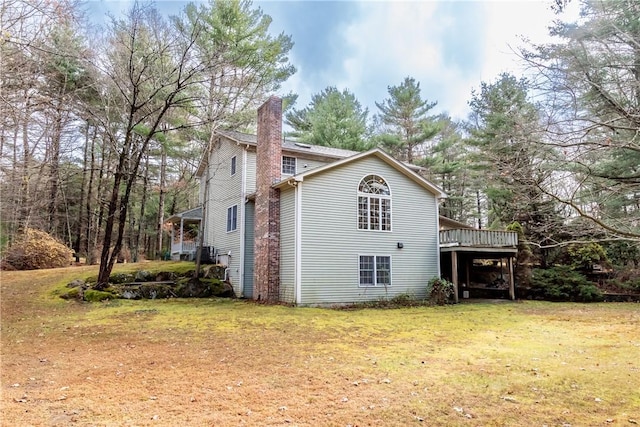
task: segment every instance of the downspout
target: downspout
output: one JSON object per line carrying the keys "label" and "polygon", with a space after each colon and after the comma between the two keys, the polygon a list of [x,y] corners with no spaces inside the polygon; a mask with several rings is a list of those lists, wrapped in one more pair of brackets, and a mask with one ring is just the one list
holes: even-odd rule
{"label": "downspout", "polygon": [[298,305],[302,303],[301,282],[301,249],[302,241],[301,237],[302,221],[302,181],[298,181],[295,190],[295,230],[294,234],[295,244],[295,259],[294,263],[295,279],[295,300]]}
{"label": "downspout", "polygon": [[441,269],[441,257],[440,236],[439,211],[440,203],[440,199],[436,198],[436,239],[437,245],[436,243],[437,251],[437,276],[442,278]]}
{"label": "downspout", "polygon": [[245,145],[242,152],[241,190],[240,215],[240,245],[239,268],[239,283],[240,289],[236,291],[236,295],[244,296],[245,271],[244,270],[245,256],[246,256],[245,252],[246,224],[245,211],[246,213],[246,193],[247,161],[247,149]]}

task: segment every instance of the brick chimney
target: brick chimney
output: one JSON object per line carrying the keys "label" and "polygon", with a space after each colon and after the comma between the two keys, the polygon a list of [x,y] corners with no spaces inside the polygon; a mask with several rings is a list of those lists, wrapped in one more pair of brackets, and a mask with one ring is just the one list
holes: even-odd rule
{"label": "brick chimney", "polygon": [[280,268],[280,190],[272,187],[274,183],[279,181],[281,177],[282,137],[282,100],[272,95],[258,110],[257,144],[256,161],[256,182],[255,215],[254,219],[255,233],[254,285],[253,298],[259,300],[267,302],[279,302]]}

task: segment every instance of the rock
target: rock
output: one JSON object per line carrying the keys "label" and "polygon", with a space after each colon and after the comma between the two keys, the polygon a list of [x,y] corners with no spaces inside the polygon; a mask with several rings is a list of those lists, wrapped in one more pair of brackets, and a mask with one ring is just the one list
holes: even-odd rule
{"label": "rock", "polygon": [[131,289],[126,289],[121,293],[121,297],[125,299],[140,299],[140,295],[136,292],[135,292]]}
{"label": "rock", "polygon": [[81,287],[74,287],[70,288],[68,292],[61,294],[60,296],[62,299],[71,300],[75,299],[82,300],[84,299],[84,293],[85,287],[83,286]]}
{"label": "rock", "polygon": [[142,282],[153,281],[155,278],[153,274],[151,272],[143,270],[140,270],[135,274],[134,281],[138,282]]}
{"label": "rock", "polygon": [[228,283],[221,283],[222,289],[222,290],[218,292],[215,296],[223,298],[235,298],[236,296],[232,286]]}
{"label": "rock", "polygon": [[113,284],[119,284],[126,283],[134,281],[134,274],[126,273],[113,273],[115,274],[111,274],[109,278],[109,282]]}
{"label": "rock", "polygon": [[172,272],[166,272],[162,271],[164,272],[158,272],[155,277],[155,281],[175,281],[177,277],[176,273]]}
{"label": "rock", "polygon": [[80,287],[82,288],[86,288],[87,286],[85,281],[81,279],[76,279],[66,285],[67,288],[76,288]]}
{"label": "rock", "polygon": [[210,265],[205,268],[203,272],[203,276],[204,278],[213,279],[224,280],[224,277],[225,267],[220,265]]}

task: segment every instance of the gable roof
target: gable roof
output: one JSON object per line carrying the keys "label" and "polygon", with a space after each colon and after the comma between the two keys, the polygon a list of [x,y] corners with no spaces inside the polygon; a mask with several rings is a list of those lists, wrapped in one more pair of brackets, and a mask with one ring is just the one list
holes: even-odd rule
{"label": "gable roof", "polygon": [[[283,153],[296,155],[301,154],[308,157],[312,157],[328,160],[335,160],[348,158],[355,155],[361,154],[362,152],[332,147],[308,144],[289,138],[283,138],[282,143]],[[253,147],[257,147],[257,135],[233,131],[216,130],[215,134],[226,138],[234,142],[239,145],[245,145]],[[195,173],[196,176],[201,176],[208,161],[207,151],[206,149]],[[415,171],[424,170],[423,167],[405,162],[400,162],[407,167]]]}
{"label": "gable roof", "polygon": [[[322,159],[332,161],[352,156],[359,152],[339,148],[315,145],[303,143],[294,139],[282,138],[282,145],[283,154],[288,154],[293,156],[300,155],[304,157],[308,157]],[[239,145],[245,145],[251,147],[257,147],[257,135],[225,130],[216,130],[214,134],[225,138]],[[196,176],[201,176],[204,171],[208,158],[206,149],[195,173]]]}
{"label": "gable roof", "polygon": [[442,189],[421,176],[404,163],[397,160],[380,148],[375,148],[368,151],[355,154],[351,156],[286,178],[275,184],[273,188],[280,188],[285,186],[292,182],[303,182],[304,179],[337,167],[351,163],[363,158],[372,156],[376,157],[403,174],[437,197],[438,198],[446,198],[447,196]]}
{"label": "gable roof", "polygon": [[[298,153],[302,153],[314,156],[328,157],[337,159],[351,156],[358,153],[357,151],[348,150],[339,148],[315,145],[308,144],[289,138],[283,138],[282,143],[282,147],[283,151]],[[227,138],[237,143],[252,146],[257,146],[257,136],[255,135],[242,133],[234,131],[223,131],[217,130],[216,134]]]}

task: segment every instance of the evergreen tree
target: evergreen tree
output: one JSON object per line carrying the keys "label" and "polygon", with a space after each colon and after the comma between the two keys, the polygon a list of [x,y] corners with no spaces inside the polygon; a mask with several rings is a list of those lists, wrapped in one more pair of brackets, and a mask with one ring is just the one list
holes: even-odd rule
{"label": "evergreen tree", "polygon": [[440,203],[440,213],[444,216],[467,224],[470,218],[474,217],[475,195],[472,189],[471,175],[469,169],[469,154],[462,133],[461,125],[453,121],[447,114],[439,117],[438,124],[441,131],[431,142],[425,157],[418,164],[427,168],[427,177],[442,188],[448,197]]}
{"label": "evergreen tree", "polygon": [[640,16],[640,3],[635,1],[584,1],[582,5],[581,17],[577,23],[558,22],[550,31],[559,41],[533,47],[523,52],[523,56],[533,68],[539,71],[537,78],[537,90],[550,95],[545,98],[549,121],[546,139],[561,154],[550,167],[557,171],[562,171],[562,186],[544,187],[545,191],[571,209],[573,213],[589,219],[598,229],[614,237],[640,238],[640,143],[637,136],[640,129]]}
{"label": "evergreen tree", "polygon": [[336,147],[357,151],[364,151],[372,147],[372,143],[366,141],[369,134],[367,119],[368,110],[363,108],[354,95],[346,89],[341,92],[334,87],[328,87],[320,93],[313,96],[309,106],[300,110],[293,110],[285,115],[286,123],[292,127],[294,131],[289,134],[304,142],[317,145]]}
{"label": "evergreen tree", "polygon": [[269,31],[272,19],[259,8],[255,8],[250,0],[237,0],[221,1],[209,0],[208,3],[189,3],[185,8],[183,17],[173,17],[173,23],[182,34],[192,34],[194,39],[194,53],[193,60],[204,64],[206,70],[201,77],[199,92],[199,107],[198,116],[205,125],[207,135],[200,135],[200,139],[206,141],[215,129],[221,127],[237,130],[253,125],[255,118],[255,111],[264,100],[279,89],[281,84],[295,73],[296,69],[288,61],[288,55],[293,45],[290,36],[283,34],[272,36]]}
{"label": "evergreen tree", "polygon": [[[554,235],[558,230],[558,225],[554,202],[544,195],[540,188],[547,175],[539,166],[546,153],[539,144],[542,137],[542,129],[540,125],[538,109],[528,98],[528,82],[524,79],[518,79],[510,74],[502,74],[493,84],[482,83],[480,91],[473,93],[470,103],[472,112],[469,130],[471,135],[469,142],[474,149],[473,155],[478,182],[483,182],[488,206],[487,216],[490,227],[503,228],[515,222],[522,224],[526,238],[539,245],[544,245],[554,240]],[[541,254],[544,262],[545,254]]]}
{"label": "evergreen tree", "polygon": [[406,77],[400,85],[388,87],[389,97],[376,105],[381,112],[377,119],[384,125],[378,137],[380,144],[392,154],[402,160],[413,163],[416,157],[424,157],[424,153],[419,153],[418,149],[437,134],[440,130],[436,118],[428,116],[428,112],[438,103],[432,103],[422,99],[420,85],[414,78]]}

